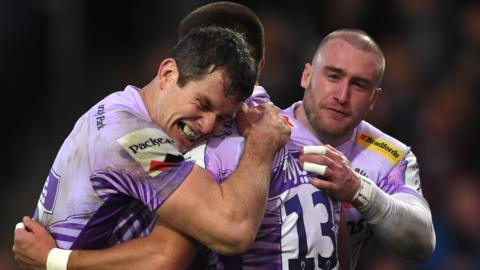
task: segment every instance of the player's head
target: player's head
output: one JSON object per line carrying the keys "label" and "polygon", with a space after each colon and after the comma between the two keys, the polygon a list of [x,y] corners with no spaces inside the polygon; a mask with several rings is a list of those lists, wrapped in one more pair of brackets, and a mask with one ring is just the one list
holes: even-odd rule
{"label": "player's head", "polygon": [[181,151],[185,150],[201,141],[222,125],[225,120],[233,118],[245,98],[251,95],[256,79],[254,61],[250,56],[249,48],[242,35],[232,30],[218,27],[207,27],[194,29],[178,42],[171,52],[170,56],[161,63],[157,76],[153,83],[158,89],[159,97],[154,107],[153,120],[161,126],[175,142]]}
{"label": "player's head", "polygon": [[385,61],[382,51],[373,39],[363,31],[355,29],[341,29],[331,33],[322,40],[314,56],[311,64],[306,64],[301,79],[301,84],[305,91],[303,105],[308,124],[321,139],[333,143],[343,142],[350,137],[354,129],[366,116],[368,112],[372,110],[381,91],[379,87],[385,67]]}
{"label": "player's head", "polygon": [[242,34],[246,37],[247,42],[250,46],[252,56],[255,60],[258,73],[260,73],[264,63],[265,44],[264,37],[264,28],[258,16],[249,8],[243,5],[236,3],[224,1],[220,1],[204,5],[196,9],[183,18],[178,28],[179,34],[179,38],[183,37],[193,29],[203,26],[211,26],[213,25],[232,29]]}

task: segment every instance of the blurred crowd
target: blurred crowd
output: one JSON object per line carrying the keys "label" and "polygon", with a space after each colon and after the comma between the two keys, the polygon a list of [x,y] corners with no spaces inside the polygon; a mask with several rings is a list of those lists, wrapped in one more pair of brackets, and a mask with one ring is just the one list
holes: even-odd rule
{"label": "blurred crowd", "polygon": [[[259,15],[265,26],[267,62],[261,81],[276,104],[283,108],[302,98],[303,92],[299,82],[304,64],[310,61],[321,37],[338,28],[360,28],[369,33],[381,46],[386,57],[386,70],[382,86],[384,90],[376,109],[367,119],[383,130],[411,146],[419,161],[423,192],[431,206],[438,244],[434,254],[426,263],[413,263],[403,260],[378,246],[373,255],[363,258],[361,269],[480,269],[480,144],[476,139],[480,137],[480,79],[480,1],[428,0],[350,0],[298,1],[238,1],[250,7]],[[0,269],[17,269],[13,262],[11,250],[14,224],[24,215],[31,215],[55,154],[77,118],[102,97],[129,84],[142,86],[153,76],[161,59],[167,55],[177,38],[176,28],[181,18],[195,8],[209,1],[158,1],[28,0],[22,1],[0,0],[0,85],[4,93],[3,118],[3,166],[6,172],[1,193],[0,250]]]}

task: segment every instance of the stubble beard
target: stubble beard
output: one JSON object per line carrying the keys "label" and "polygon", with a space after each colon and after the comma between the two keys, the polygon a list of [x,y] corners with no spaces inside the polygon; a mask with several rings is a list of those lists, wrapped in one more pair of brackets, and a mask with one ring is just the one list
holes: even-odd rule
{"label": "stubble beard", "polygon": [[328,119],[320,114],[323,108],[322,104],[317,104],[313,103],[313,99],[307,95],[303,103],[306,116],[308,121],[310,125],[316,133],[316,137],[324,143],[332,143],[350,136],[352,128],[352,123],[348,124],[340,123],[331,123],[335,120]]}

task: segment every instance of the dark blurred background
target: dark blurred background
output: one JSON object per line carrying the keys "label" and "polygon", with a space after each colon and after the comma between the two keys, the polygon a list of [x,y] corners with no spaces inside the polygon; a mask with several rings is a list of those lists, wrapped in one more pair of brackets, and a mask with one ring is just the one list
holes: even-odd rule
{"label": "dark blurred background", "polygon": [[[298,1],[240,1],[253,9],[263,21],[266,30],[267,64],[260,83],[269,90],[274,102],[283,108],[303,97],[299,81],[304,62],[309,62],[321,38],[337,28],[352,27],[364,29],[380,44],[386,56],[387,65],[380,102],[368,119],[383,130],[411,146],[420,163],[423,191],[431,206],[437,235],[437,246],[434,255],[424,264],[410,263],[380,248],[363,260],[361,269],[480,269],[480,196],[479,139],[480,63],[480,1],[432,0],[360,0]],[[197,7],[210,1],[177,1],[0,0],[0,86],[4,94],[2,110],[3,119],[2,168],[5,173],[1,190],[0,251],[0,269],[16,269],[11,251],[14,227],[23,215],[32,215],[46,177],[58,149],[78,118],[96,102],[111,92],[122,90],[127,83],[142,87],[155,76],[158,65],[176,41],[176,28],[181,18]]]}

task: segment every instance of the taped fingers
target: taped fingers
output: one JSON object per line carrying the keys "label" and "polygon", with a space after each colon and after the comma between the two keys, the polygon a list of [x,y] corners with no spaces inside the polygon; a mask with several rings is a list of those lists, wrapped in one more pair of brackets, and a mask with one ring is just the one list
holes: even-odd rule
{"label": "taped fingers", "polygon": [[305,154],[314,154],[325,155],[327,150],[326,146],[322,146],[324,145],[320,146],[304,146],[302,151],[304,155]]}
{"label": "taped fingers", "polygon": [[20,222],[16,224],[15,229],[15,230],[18,229],[25,229],[25,226],[23,222]]}
{"label": "taped fingers", "polygon": [[324,176],[327,168],[327,166],[313,163],[308,162],[304,162],[303,165],[303,169],[306,171],[317,175]]}

